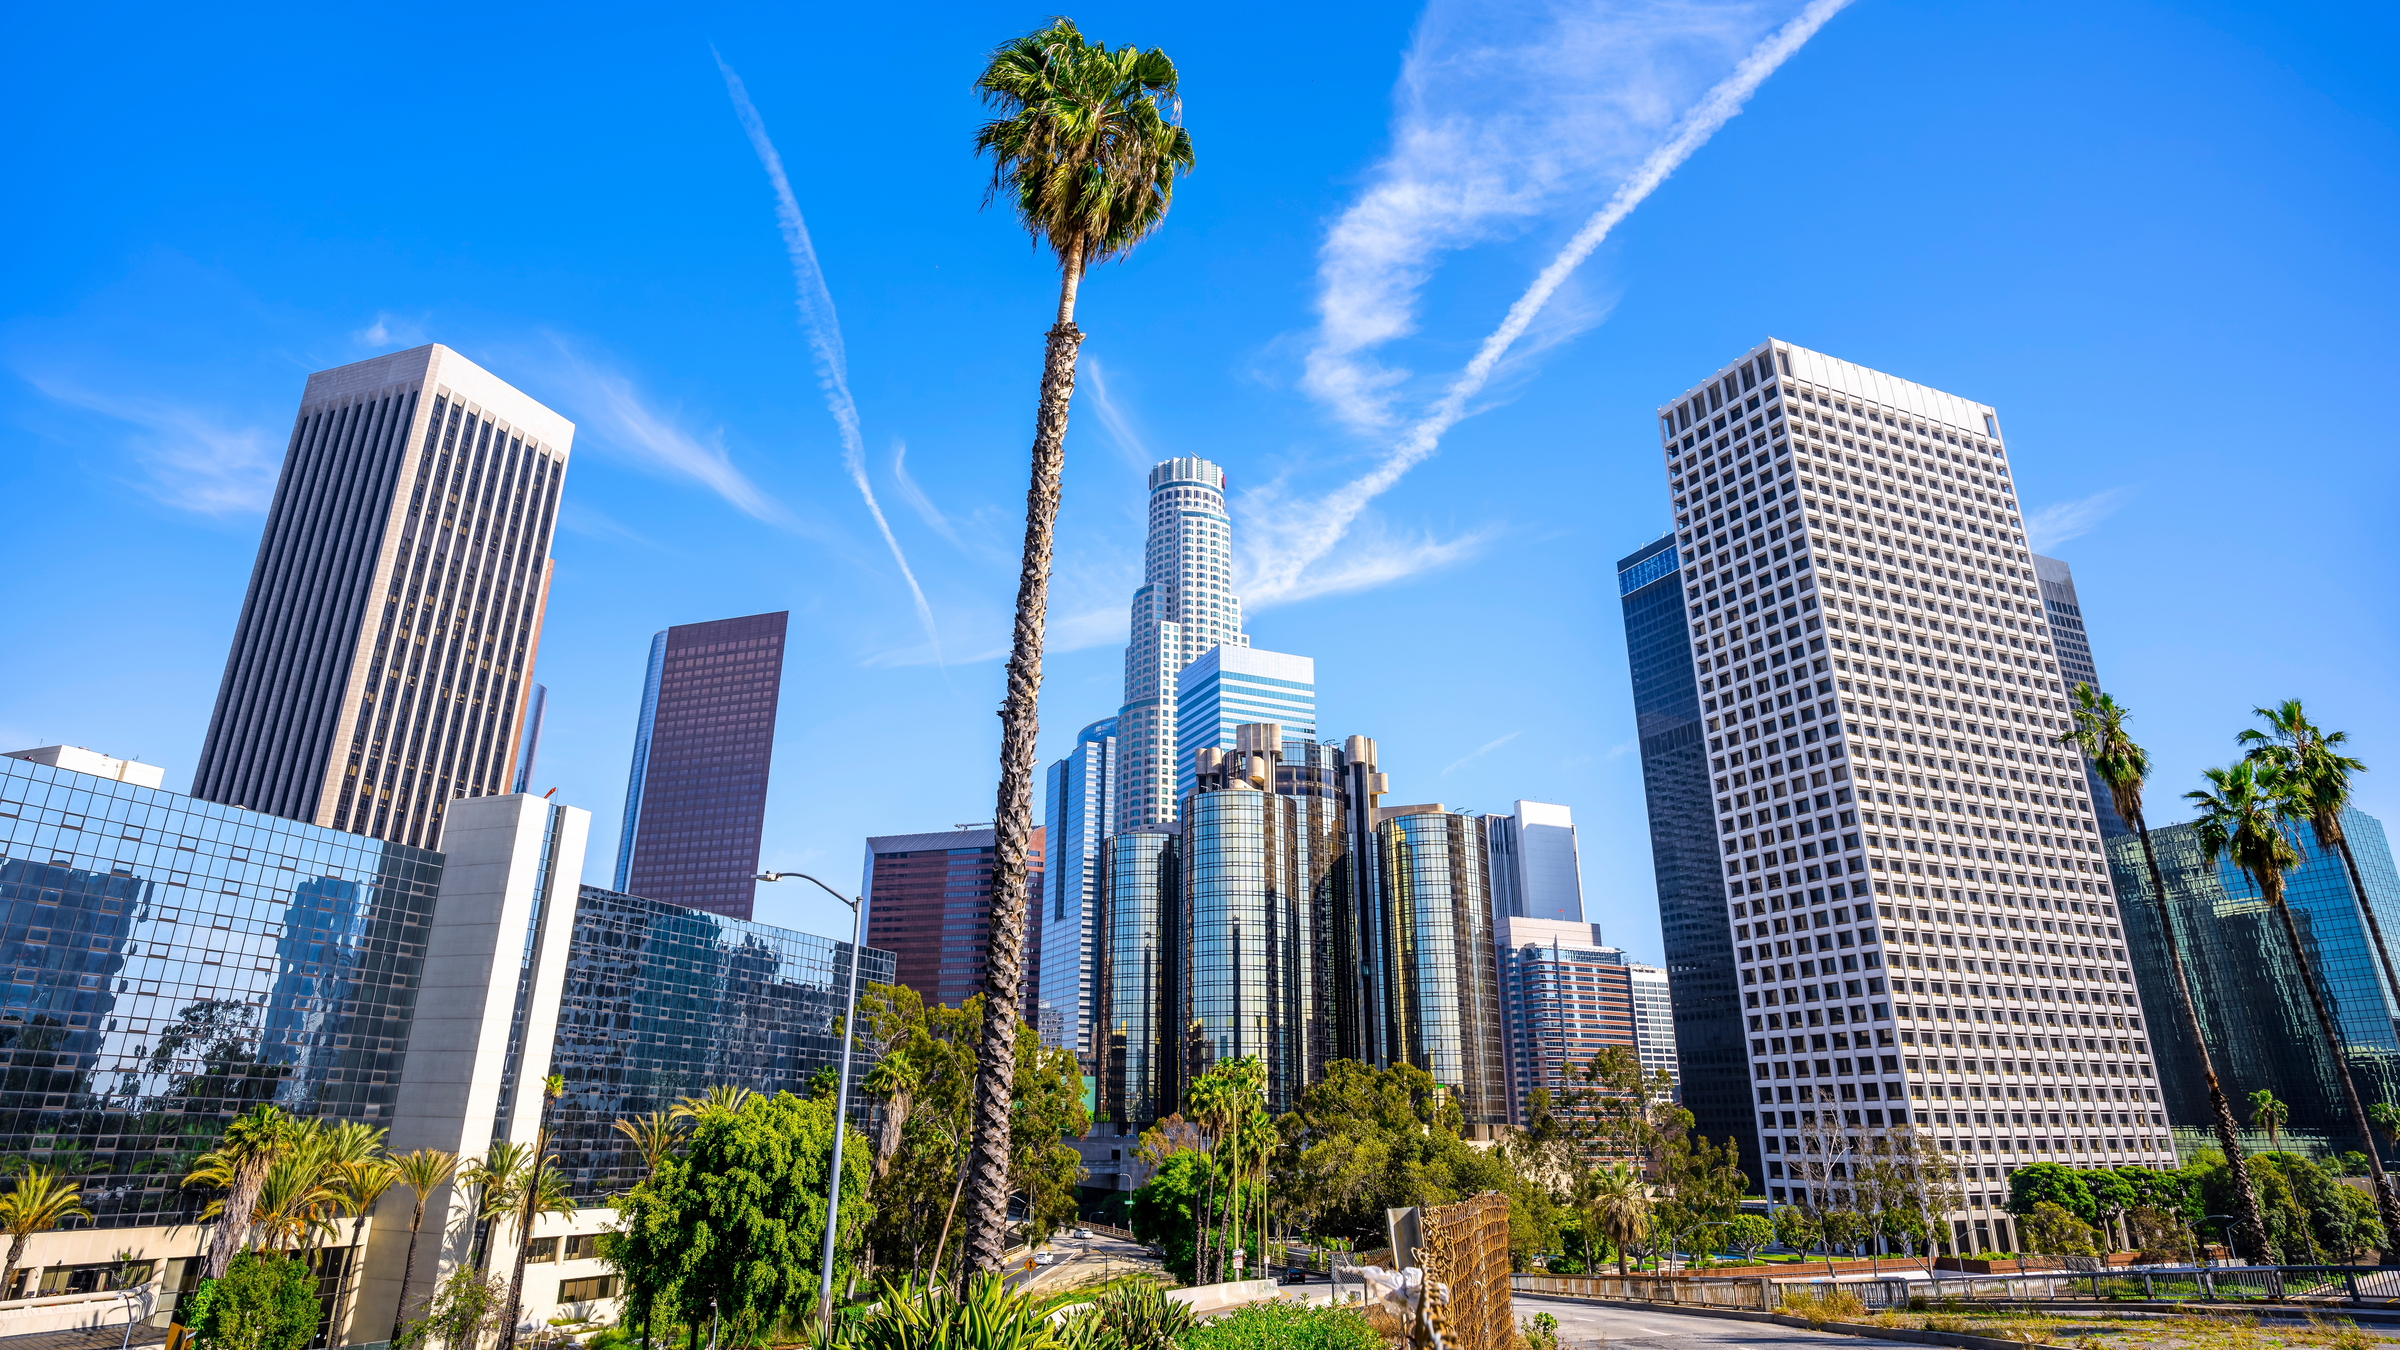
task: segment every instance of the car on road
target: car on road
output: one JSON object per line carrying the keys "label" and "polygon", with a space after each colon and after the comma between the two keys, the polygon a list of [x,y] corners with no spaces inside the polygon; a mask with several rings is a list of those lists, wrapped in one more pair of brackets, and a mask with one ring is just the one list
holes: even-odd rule
{"label": "car on road", "polygon": [[1079,1228],[1073,1231],[1073,1236],[1078,1239],[1085,1240],[1089,1240],[1093,1236],[1091,1230],[1087,1228]]}

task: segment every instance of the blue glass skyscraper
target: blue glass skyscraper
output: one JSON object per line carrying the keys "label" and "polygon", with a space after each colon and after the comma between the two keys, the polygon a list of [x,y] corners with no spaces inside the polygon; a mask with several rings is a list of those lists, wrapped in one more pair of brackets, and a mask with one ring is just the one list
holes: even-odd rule
{"label": "blue glass skyscraper", "polygon": [[1049,767],[1046,786],[1044,884],[1039,896],[1041,943],[1037,998],[1055,1013],[1057,1044],[1086,1057],[1095,1052],[1086,1039],[1095,1019],[1097,906],[1101,888],[1101,844],[1116,831],[1115,804],[1117,743],[1113,716],[1088,725],[1079,732],[1073,750]]}
{"label": "blue glass skyscraper", "polygon": [[1750,1140],[1754,1137],[1734,950],[1724,915],[1724,896],[1693,651],[1684,619],[1683,575],[1674,537],[1669,534],[1619,560],[1618,576],[1643,768],[1655,876],[1685,1106],[1694,1113],[1696,1132],[1711,1139]]}

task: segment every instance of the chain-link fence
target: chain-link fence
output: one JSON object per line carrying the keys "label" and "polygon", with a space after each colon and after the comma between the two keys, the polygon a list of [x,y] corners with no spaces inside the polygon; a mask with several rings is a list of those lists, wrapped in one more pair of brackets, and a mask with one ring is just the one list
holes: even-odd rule
{"label": "chain-link fence", "polygon": [[1506,1195],[1487,1193],[1453,1205],[1428,1208],[1422,1212],[1426,1246],[1440,1254],[1450,1292],[1448,1318],[1465,1350],[1511,1350],[1516,1332],[1511,1297],[1509,1205]]}

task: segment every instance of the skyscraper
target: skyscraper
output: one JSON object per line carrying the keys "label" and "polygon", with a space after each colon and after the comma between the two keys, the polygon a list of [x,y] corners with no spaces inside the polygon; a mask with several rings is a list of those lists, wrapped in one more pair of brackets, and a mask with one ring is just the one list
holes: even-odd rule
{"label": "skyscraper", "polygon": [[1528,1124],[1527,1099],[1534,1088],[1546,1089],[1555,1097],[1572,1087],[1568,1076],[1586,1067],[1604,1048],[1637,1046],[1636,1019],[1631,973],[1622,951],[1605,945],[1596,924],[1498,915],[1495,920],[1506,1063],[1508,1122],[1521,1128]]}
{"label": "skyscraper", "polygon": [[1386,1011],[1391,1058],[1418,1066],[1452,1091],[1464,1117],[1466,1138],[1493,1139],[1508,1120],[1507,1083],[1494,921],[1481,821],[1435,804],[1391,808],[1375,826],[1385,926]]}
{"label": "skyscraper", "polygon": [[1695,1133],[1713,1139],[1753,1137],[1748,1066],[1731,932],[1724,918],[1724,897],[1693,643],[1684,612],[1685,560],[1670,533],[1618,562],[1618,581],[1626,631],[1665,959],[1670,976],[1684,1104],[1695,1115]]}
{"label": "skyscraper", "polygon": [[1681,1086],[1681,1073],[1672,1010],[1672,993],[1668,973],[1661,967],[1640,963],[1628,963],[1635,1021],[1636,1049],[1645,1072],[1665,1072]]}
{"label": "skyscraper", "polygon": [[1113,717],[1082,728],[1070,753],[1049,766],[1045,806],[1046,853],[1042,897],[1031,912],[1040,919],[1039,980],[1029,982],[1056,1018],[1056,1037],[1046,1043],[1067,1047],[1088,1058],[1095,1050],[1087,1038],[1095,1017],[1097,912],[1101,888],[1101,845],[1114,831],[1116,744]]}
{"label": "skyscraper", "polygon": [[1222,470],[1206,459],[1180,458],[1160,462],[1150,473],[1144,583],[1133,600],[1121,708],[1116,718],[1120,764],[1116,818],[1120,829],[1173,821],[1179,799],[1176,724],[1179,678],[1185,666],[1218,646],[1248,647],[1241,625],[1240,604],[1231,589],[1231,535]]}
{"label": "skyscraper", "polygon": [[[2033,1161],[2168,1163],[2141,1009],[2121,947],[2103,945],[2115,911],[2080,762],[2050,743],[2067,726],[2064,687],[1993,408],[1803,349],[1770,341],[1659,408],[1676,548],[1652,585],[1674,577],[1707,741],[1699,794],[1712,799],[1725,889],[1717,924],[1731,928],[1769,1198],[1788,1199],[1782,1164],[1807,1116],[1838,1109],[1844,1126],[1924,1125],[1962,1165],[1966,1205],[1951,1221],[1953,1248],[2008,1247],[2005,1172]],[[1721,1074],[1698,1067],[1687,1039],[1681,1049],[1687,1097]],[[1668,928],[1679,1040],[1690,995]],[[2114,1068],[2120,1095],[2090,1086],[2094,1064]]]}
{"label": "skyscraper", "polygon": [[528,793],[537,756],[546,709],[547,690],[543,684],[535,683],[531,688],[522,720],[514,773],[510,789],[512,793]]}
{"label": "skyscraper", "polygon": [[1284,743],[1312,743],[1316,733],[1314,662],[1309,658],[1228,645],[1210,649],[1193,660],[1179,675],[1175,717],[1176,792],[1179,800],[1192,794],[1196,780],[1195,757],[1200,749],[1233,750],[1238,725],[1269,722],[1279,726]]}
{"label": "skyscraper", "polygon": [[[2288,938],[2249,877],[2228,859],[2210,868],[2189,823],[2153,826],[2150,833],[2203,1036],[2229,1098],[2264,1088],[2290,1108],[2281,1138],[2344,1151],[2360,1146]],[[2285,899],[2339,1032],[2344,1058],[2364,1101],[2387,1100],[2400,1093],[2400,1006],[2386,990],[2369,932],[2359,915],[2347,868],[2337,852],[2322,849],[2305,827],[2290,836],[2300,860],[2285,877]],[[2109,858],[2123,904],[2123,936],[2140,986],[2165,991],[2174,979],[2141,842],[2130,834],[2108,841]],[[2213,1115],[2197,1059],[2172,1019],[2157,1035],[2156,1066],[2167,1121],[2190,1130],[2193,1145],[2214,1148]],[[2400,928],[2400,878],[2381,822],[2352,806],[2340,818],[2379,922],[2388,934]],[[2115,939],[2103,923],[2089,937]],[[2120,1076],[2111,1088],[2138,1086]]]}
{"label": "skyscraper", "polygon": [[[987,825],[936,832],[867,838],[861,892],[867,902],[869,945],[895,952],[896,983],[913,988],[926,1003],[956,1007],[985,988],[995,831]],[[1027,904],[1039,905],[1042,894],[1046,827],[1037,827],[1028,858]]]}
{"label": "skyscraper", "polygon": [[[2097,692],[2101,687],[2071,567],[2064,561],[2035,554],[2034,569],[2060,672],[2070,694],[2081,684],[2089,684]],[[2112,839],[2130,832],[2115,810],[2113,799],[2093,766],[2086,764],[2087,787],[2103,837]]]}
{"label": "skyscraper", "polygon": [[673,627],[653,636],[617,860],[617,890],[745,920],[752,915],[789,613],[777,612]]}
{"label": "skyscraper", "polygon": [[1577,838],[1570,808],[1562,805],[1517,800],[1512,814],[1491,814],[1484,817],[1490,852],[1495,913],[1500,916],[1578,922],[1583,919]]}
{"label": "skyscraper", "polygon": [[448,801],[508,791],[551,572],[550,546],[574,425],[451,350],[435,344],[311,374],[306,385],[192,785],[191,796],[382,839],[433,848]]}

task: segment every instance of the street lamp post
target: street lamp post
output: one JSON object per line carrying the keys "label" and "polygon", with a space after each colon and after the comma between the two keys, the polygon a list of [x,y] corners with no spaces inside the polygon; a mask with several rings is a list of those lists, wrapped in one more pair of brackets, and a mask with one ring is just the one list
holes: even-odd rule
{"label": "street lamp post", "polygon": [[778,882],[789,879],[809,881],[852,909],[854,924],[851,962],[842,1031],[829,1185],[828,1213],[821,1257],[820,1294],[820,1344],[830,1342],[831,1334],[834,1257],[842,1179],[842,1159],[850,1076],[850,1048],[853,1037],[860,966],[863,958],[863,922],[865,903],[862,897],[849,897],[807,873],[766,871],[758,874],[757,881]]}

